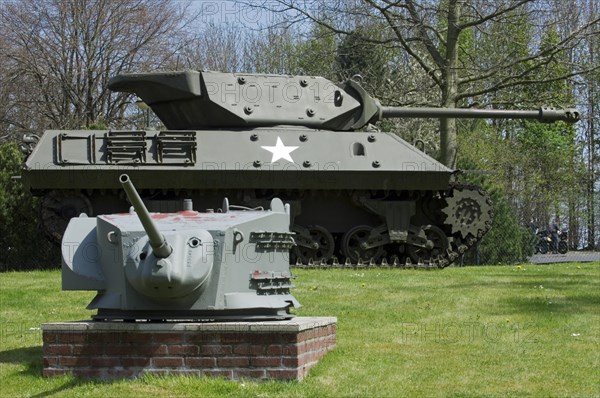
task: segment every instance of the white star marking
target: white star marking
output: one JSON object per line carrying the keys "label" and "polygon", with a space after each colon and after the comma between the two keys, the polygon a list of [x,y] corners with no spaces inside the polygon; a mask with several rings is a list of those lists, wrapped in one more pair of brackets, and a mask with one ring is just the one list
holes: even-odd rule
{"label": "white star marking", "polygon": [[275,146],[262,146],[260,147],[272,153],[271,163],[273,163],[280,159],[284,159],[288,161],[293,163],[293,160],[290,154],[292,152],[298,148],[298,146],[285,146],[278,135],[277,141]]}

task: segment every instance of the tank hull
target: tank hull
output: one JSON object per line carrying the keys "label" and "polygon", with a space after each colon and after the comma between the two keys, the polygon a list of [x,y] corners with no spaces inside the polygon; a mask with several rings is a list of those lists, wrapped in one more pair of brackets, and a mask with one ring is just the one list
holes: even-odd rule
{"label": "tank hull", "polygon": [[[69,218],[82,214],[97,215],[126,211],[129,205],[118,184],[118,176],[123,173],[130,174],[150,212],[178,212],[182,198],[191,198],[198,209],[220,209],[222,197],[228,197],[231,202],[251,208],[265,207],[276,196],[292,206],[292,219],[290,227],[296,234],[296,247],[292,252],[291,263],[308,265],[316,262],[331,264],[343,263],[355,265],[362,262],[419,263],[435,266],[447,266],[488,230],[493,216],[488,197],[477,189],[462,198],[464,188],[453,188],[452,171],[392,133],[336,132],[305,128],[275,127],[238,130],[162,131],[47,131],[27,161],[22,174],[24,182],[33,192],[43,196],[42,220],[50,236],[59,242]],[[467,233],[453,224],[471,212],[476,214]]]}
{"label": "tank hull", "polygon": [[[140,189],[400,189],[443,189],[448,186],[452,171],[391,133],[363,133],[277,128],[240,131],[214,130],[177,132],[167,131],[63,131],[51,130],[46,132],[26,163],[23,172],[24,182],[33,190],[62,189],[118,189],[118,177],[122,172],[151,178],[136,178]],[[160,135],[172,133],[174,150],[160,149]],[[178,134],[186,133],[186,141],[176,141]],[[118,135],[119,143],[111,135]]]}

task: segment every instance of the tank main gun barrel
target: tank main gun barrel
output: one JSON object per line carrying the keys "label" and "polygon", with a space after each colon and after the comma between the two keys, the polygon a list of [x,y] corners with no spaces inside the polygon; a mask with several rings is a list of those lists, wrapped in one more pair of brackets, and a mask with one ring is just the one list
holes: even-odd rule
{"label": "tank main gun barrel", "polygon": [[155,257],[162,258],[168,257],[172,252],[172,248],[158,229],[152,219],[150,214],[136,190],[127,174],[122,174],[119,179],[128,198],[136,212],[137,215],[147,235]]}
{"label": "tank main gun barrel", "polygon": [[413,118],[475,118],[494,119],[498,118],[503,119],[532,119],[549,123],[560,121],[571,123],[579,122],[580,116],[579,112],[575,109],[565,109],[541,108],[538,110],[504,110],[461,108],[438,108],[428,107],[422,108],[400,107],[381,107],[381,118],[400,118],[404,117]]}

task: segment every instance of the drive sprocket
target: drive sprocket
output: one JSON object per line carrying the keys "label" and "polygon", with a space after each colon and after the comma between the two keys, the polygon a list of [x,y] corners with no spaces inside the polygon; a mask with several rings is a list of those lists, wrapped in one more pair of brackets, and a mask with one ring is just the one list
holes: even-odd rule
{"label": "drive sprocket", "polygon": [[465,239],[470,235],[475,238],[479,239],[490,229],[493,218],[493,206],[490,198],[485,192],[477,187],[457,184],[449,192],[445,199],[447,206],[441,210],[446,216],[445,224],[450,227],[452,235],[459,234],[461,238]]}

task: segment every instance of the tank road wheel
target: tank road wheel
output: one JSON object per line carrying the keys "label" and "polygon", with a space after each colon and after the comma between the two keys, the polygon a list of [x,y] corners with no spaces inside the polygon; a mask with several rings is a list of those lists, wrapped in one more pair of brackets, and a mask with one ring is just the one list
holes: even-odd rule
{"label": "tank road wheel", "polygon": [[452,190],[452,195],[445,198],[447,205],[442,211],[446,214],[445,224],[451,227],[451,234],[459,233],[462,238],[466,239],[469,234],[473,237],[479,239],[488,231],[491,226],[493,215],[493,210],[491,201],[487,195],[482,191],[466,187],[459,187]]}
{"label": "tank road wheel", "polygon": [[298,245],[293,248],[293,253],[303,264],[307,264],[312,259],[313,262],[328,261],[334,253],[335,243],[333,236],[326,228],[318,225],[306,227],[310,236],[310,240],[314,243],[318,244],[318,247],[307,247],[302,245]]}
{"label": "tank road wheel", "polygon": [[368,261],[372,259],[376,261],[383,253],[383,246],[381,246],[370,248],[363,248],[362,244],[368,240],[373,229],[373,227],[363,225],[357,226],[347,231],[342,238],[341,247],[342,253],[354,263],[357,263],[359,259],[364,261]]}
{"label": "tank road wheel", "polygon": [[65,230],[71,218],[77,217],[82,213],[92,216],[93,208],[88,198],[82,194],[72,192],[68,193],[51,192],[42,198],[41,205],[41,217],[43,228],[50,238],[56,243],[60,243]]}
{"label": "tank road wheel", "polygon": [[411,259],[416,262],[434,260],[439,256],[444,256],[449,246],[448,238],[447,237],[443,230],[436,226],[432,225],[427,225],[422,227],[423,230],[427,239],[426,247],[421,247],[410,245],[406,248]]}

